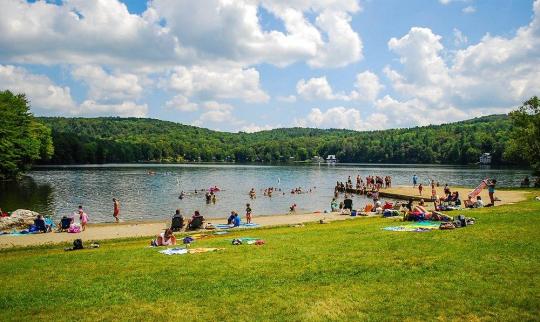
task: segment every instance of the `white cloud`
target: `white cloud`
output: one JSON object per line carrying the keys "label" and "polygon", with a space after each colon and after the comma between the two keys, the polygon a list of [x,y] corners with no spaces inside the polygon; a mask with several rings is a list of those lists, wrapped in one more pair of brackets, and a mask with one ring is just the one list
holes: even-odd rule
{"label": "white cloud", "polygon": [[384,87],[379,81],[378,76],[370,71],[365,71],[356,75],[356,79],[354,84],[355,90],[353,90],[347,94],[340,92],[335,93],[329,83],[325,76],[312,78],[307,81],[302,78],[296,85],[297,94],[304,99],[309,100],[339,100],[346,101],[361,100],[371,102],[375,100],[380,92]]}
{"label": "white cloud", "polygon": [[175,109],[184,112],[193,112],[198,110],[198,104],[189,101],[188,98],[182,95],[177,95],[172,98],[172,99],[167,101],[166,103],[166,107]]}
{"label": "white cloud", "polygon": [[93,100],[103,100],[108,101],[112,100],[137,99],[143,91],[142,87],[139,83],[139,78],[137,75],[129,73],[121,73],[117,72],[113,74],[109,74],[99,66],[84,65],[75,67],[72,71],[72,74],[75,79],[83,81],[89,88],[88,97]]}
{"label": "white cloud", "polygon": [[460,47],[468,43],[468,39],[459,29],[455,28],[453,30],[454,40],[454,44],[456,47]]}
{"label": "white cloud", "polygon": [[313,58],[308,61],[308,64],[314,67],[342,67],[362,59],[362,49],[363,45],[361,40],[357,33],[352,28],[350,24],[351,17],[347,14],[343,12],[337,12],[325,10],[317,17],[316,22],[317,26],[327,34],[329,41],[320,48],[320,52]]}
{"label": "white cloud", "polygon": [[87,116],[110,116],[133,117],[145,117],[148,112],[148,108],[146,104],[140,105],[130,101],[128,101],[116,104],[104,104],[91,100],[86,100],[80,105],[78,113],[79,114]]}
{"label": "white cloud", "polygon": [[[333,67],[346,65],[362,59],[362,43],[358,34],[350,26],[350,15],[360,9],[356,0],[320,1],[297,1],[215,0],[198,1],[182,0],[156,0],[149,2],[148,9],[140,15],[129,13],[126,5],[116,0],[100,1],[68,0],[59,5],[43,1],[28,3],[23,0],[6,0],[0,2],[0,47],[5,48],[0,53],[2,61],[19,63],[78,64],[103,64],[145,69],[155,69],[163,66],[184,65],[202,65],[218,61],[231,62],[246,66],[261,63],[267,63],[283,66],[296,62],[305,62],[315,67]],[[262,6],[284,24],[285,30],[263,30],[258,15]],[[316,16],[314,24],[307,18],[307,14]]]}
{"label": "white cloud", "polygon": [[277,96],[277,100],[283,102],[289,103],[293,103],[296,102],[297,99],[295,95],[289,95],[287,96]]}
{"label": "white cloud", "polygon": [[62,87],[57,85],[46,76],[33,74],[28,71],[24,68],[10,65],[0,65],[0,88],[9,90],[15,93],[24,93],[30,101],[31,109],[39,112],[43,111],[73,113],[76,105],[71,96],[69,87]]}
{"label": "white cloud", "polygon": [[172,89],[187,97],[196,96],[203,100],[214,99],[230,99],[237,98],[251,103],[265,102],[269,100],[269,96],[260,88],[259,75],[258,71],[253,68],[245,69],[234,67],[218,67],[194,66],[190,68],[180,66],[175,68],[168,80],[168,86]]}
{"label": "white cloud", "polygon": [[44,1],[29,3],[23,0],[6,0],[0,2],[0,45],[3,49],[0,53],[0,60],[21,63],[53,64],[57,63],[92,64],[114,64],[130,66],[171,62],[184,56],[173,37],[167,34],[166,30],[157,24],[148,22],[141,16],[130,14],[125,5],[115,0],[109,1],[94,1],[74,0],[66,1],[62,6]]}
{"label": "white cloud", "polygon": [[202,107],[207,110],[199,116],[199,121],[202,126],[206,122],[219,123],[223,123],[227,122],[232,123],[237,123],[237,121],[232,114],[233,109],[234,109],[232,105],[228,104],[224,104],[214,101],[207,101],[202,104]]}
{"label": "white cloud", "polygon": [[389,114],[392,122],[398,125],[422,124],[448,122],[488,114],[506,112],[515,107],[530,96],[537,95],[540,88],[540,9],[540,0],[534,2],[534,15],[530,24],[519,29],[513,38],[485,35],[479,43],[454,52],[446,62],[443,58],[445,50],[440,42],[441,37],[434,34],[429,28],[412,27],[408,34],[399,39],[393,38],[389,41],[389,49],[399,55],[401,72],[386,66],[384,72],[390,81],[399,98],[385,97],[376,103],[378,110],[386,112],[397,111],[397,114]]}
{"label": "white cloud", "polygon": [[99,116],[103,115],[112,116],[130,116],[141,117],[147,115],[147,108],[146,104],[140,105],[130,101],[124,101],[120,103],[112,104],[107,104],[99,103],[93,100],[87,100],[79,105],[72,99],[69,87],[61,87],[56,84],[46,76],[34,74],[23,68],[10,65],[0,65],[0,88],[4,89],[8,89],[16,93],[25,93],[30,100],[31,110],[37,114],[41,115],[46,114],[67,114],[73,116],[79,115],[92,116]]}
{"label": "white cloud", "polygon": [[377,75],[370,71],[365,71],[356,75],[356,80],[354,85],[356,89],[349,95],[350,99],[353,99],[369,101],[373,101],[377,98],[379,93],[384,87],[379,81],[379,79]]}
{"label": "white cloud", "polygon": [[251,133],[269,130],[271,130],[275,128],[277,128],[280,126],[264,125],[257,125],[253,123],[249,123],[251,124],[243,125],[240,130],[241,131]]}
{"label": "white cloud", "polygon": [[307,100],[318,100],[316,99],[331,100],[336,98],[331,87],[326,78],[324,77],[312,78],[307,81],[302,79],[297,83],[296,88],[298,95]]}
{"label": "white cloud", "polygon": [[471,14],[476,12],[476,8],[473,6],[467,6],[462,9],[462,12],[466,14]]}
{"label": "white cloud", "polygon": [[361,129],[362,124],[359,110],[352,108],[348,109],[344,107],[333,107],[324,112],[318,108],[313,108],[308,115],[304,119],[296,120],[296,125],[303,127],[317,127],[326,128],[349,129]]}

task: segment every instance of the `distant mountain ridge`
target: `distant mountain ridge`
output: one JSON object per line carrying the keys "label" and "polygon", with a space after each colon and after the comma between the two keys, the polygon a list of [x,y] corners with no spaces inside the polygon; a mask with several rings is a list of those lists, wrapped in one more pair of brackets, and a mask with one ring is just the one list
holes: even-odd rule
{"label": "distant mountain ridge", "polygon": [[251,133],[240,132],[236,133],[222,132],[157,119],[108,117],[90,118],[38,117],[39,121],[51,128],[55,150],[54,157],[42,163],[67,164],[154,161],[163,162],[210,161],[267,162],[304,161],[318,155],[323,157],[334,153],[341,162],[441,163],[458,164],[476,163],[481,152],[492,153],[494,163],[504,163],[503,154],[511,124],[508,115],[491,115],[453,123],[409,128],[369,131],[358,131],[341,129],[281,128]]}

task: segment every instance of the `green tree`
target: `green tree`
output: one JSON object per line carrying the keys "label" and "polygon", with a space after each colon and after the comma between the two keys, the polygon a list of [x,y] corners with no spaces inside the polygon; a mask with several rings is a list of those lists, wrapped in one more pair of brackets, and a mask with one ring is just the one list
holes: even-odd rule
{"label": "green tree", "polygon": [[509,114],[513,123],[513,128],[508,146],[505,152],[505,157],[517,161],[523,161],[527,163],[536,171],[540,172],[540,100],[536,95],[523,103],[523,105]]}
{"label": "green tree", "polygon": [[35,120],[33,116],[29,111],[29,104],[24,94],[20,94],[16,95],[9,91],[2,91],[0,94],[0,178],[12,178],[17,176],[23,171],[28,169],[34,161],[42,159],[48,159],[53,153],[53,146],[51,136],[51,130],[47,127]]}

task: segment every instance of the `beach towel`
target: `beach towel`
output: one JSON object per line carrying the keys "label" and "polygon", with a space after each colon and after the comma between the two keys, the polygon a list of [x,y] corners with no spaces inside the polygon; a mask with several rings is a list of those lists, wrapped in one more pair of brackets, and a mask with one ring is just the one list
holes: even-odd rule
{"label": "beach towel", "polygon": [[161,253],[167,255],[178,255],[187,254],[188,252],[188,250],[184,248],[170,248],[172,249],[167,249],[159,251]]}
{"label": "beach towel", "polygon": [[406,225],[386,227],[382,228],[383,230],[392,231],[399,231],[420,232],[424,232],[434,230],[438,230],[440,226],[441,222],[439,221],[420,221],[410,224],[406,224]]}
{"label": "beach towel", "polygon": [[253,223],[241,223],[240,226],[234,227],[229,226],[231,225],[225,224],[216,224],[215,227],[219,229],[223,229],[240,228],[252,228],[260,226],[259,224]]}
{"label": "beach towel", "polygon": [[182,248],[174,247],[176,248],[171,248],[159,251],[161,253],[167,255],[175,255],[192,254],[210,252],[221,250],[224,248],[196,248],[190,249]]}
{"label": "beach towel", "polygon": [[385,227],[381,229],[388,231],[407,232],[428,232],[432,230],[433,229],[421,228],[416,228],[408,226],[393,226],[389,227]]}

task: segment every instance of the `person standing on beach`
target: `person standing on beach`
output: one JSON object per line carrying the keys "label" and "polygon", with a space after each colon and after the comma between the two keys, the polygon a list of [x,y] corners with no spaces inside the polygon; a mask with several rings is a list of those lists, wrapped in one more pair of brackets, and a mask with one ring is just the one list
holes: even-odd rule
{"label": "person standing on beach", "polygon": [[418,186],[419,194],[422,195],[423,185],[420,183]]}
{"label": "person standing on beach", "polygon": [[497,183],[496,179],[493,179],[487,182],[488,191],[488,193],[490,200],[490,206],[494,206],[495,198],[494,196],[496,181]]}
{"label": "person standing on beach", "polygon": [[116,223],[120,222],[118,217],[120,212],[120,205],[118,200],[114,198],[113,199],[113,205],[114,209],[113,212],[113,216],[115,220]]}
{"label": "person standing on beach", "polygon": [[88,216],[83,210],[82,206],[79,206],[78,212],[79,216],[79,220],[80,220],[82,231],[85,231],[87,223],[88,223]]}
{"label": "person standing on beach", "polygon": [[431,199],[433,200],[437,199],[437,195],[434,181],[432,181],[431,186]]}
{"label": "person standing on beach", "polygon": [[414,174],[412,178],[413,182],[413,188],[415,188],[417,184],[418,180],[418,178],[416,174]]}
{"label": "person standing on beach", "polygon": [[251,223],[252,215],[252,210],[249,203],[247,203],[246,206],[246,221],[248,224]]}

